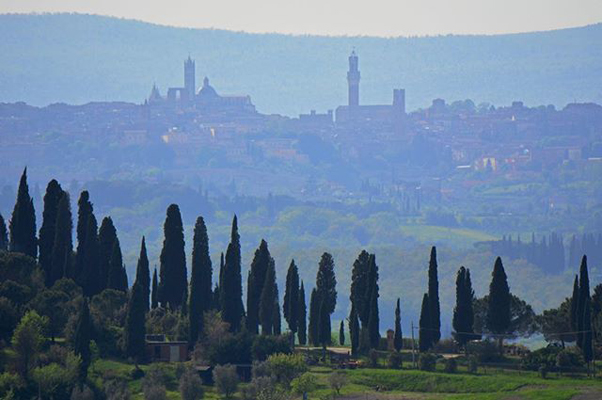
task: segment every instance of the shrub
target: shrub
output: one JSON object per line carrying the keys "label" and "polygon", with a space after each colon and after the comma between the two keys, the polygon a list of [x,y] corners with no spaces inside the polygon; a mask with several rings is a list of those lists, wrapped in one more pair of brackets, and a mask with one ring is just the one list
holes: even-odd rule
{"label": "shrub", "polygon": [[254,360],[263,361],[267,359],[271,355],[281,353],[288,354],[292,353],[292,350],[290,342],[290,337],[287,335],[274,336],[266,335],[257,335],[253,341],[251,349],[251,353]]}
{"label": "shrub", "polygon": [[130,373],[132,380],[137,380],[143,378],[145,375],[144,371],[137,366],[135,366],[135,367]]}
{"label": "shrub", "polygon": [[228,364],[229,365],[219,365],[215,367],[213,373],[213,377],[215,384],[217,392],[222,395],[227,399],[231,398],[236,391],[238,386],[238,377],[236,371],[236,367]]}
{"label": "shrub", "polygon": [[145,400],[164,400],[167,398],[165,384],[165,375],[162,369],[157,365],[153,365],[148,371],[145,375],[142,381],[142,387]]}
{"label": "shrub", "polygon": [[556,366],[562,369],[565,368],[577,368],[585,366],[585,361],[581,353],[575,349],[562,349],[556,356]]}
{"label": "shrub", "polygon": [[398,352],[391,352],[389,355],[387,362],[389,368],[394,369],[401,369],[402,365],[402,354]]}
{"label": "shrub", "polygon": [[80,386],[76,384],[71,393],[70,400],[94,400],[95,398],[94,394],[90,388],[86,385],[83,385],[80,389]]}
{"label": "shrub", "polygon": [[187,368],[181,375],[179,381],[179,391],[181,395],[182,400],[197,400],[203,398],[203,392],[202,383],[200,378],[198,374],[195,370],[191,368]]}
{"label": "shrub", "polygon": [[270,373],[278,383],[283,384],[285,388],[289,388],[292,380],[308,370],[304,360],[303,356],[299,355],[280,354],[270,355],[267,361]]}
{"label": "shrub", "polygon": [[542,364],[539,368],[538,370],[539,374],[542,379],[546,379],[547,375],[547,366],[544,364]]}
{"label": "shrub", "polygon": [[428,371],[430,372],[435,371],[436,365],[436,356],[431,353],[423,353],[419,355],[418,364],[419,370],[424,371]]}
{"label": "shrub", "polygon": [[449,358],[444,361],[444,372],[449,373],[456,373],[457,371],[457,363],[455,359],[456,358]]}
{"label": "shrub", "polygon": [[492,341],[486,340],[481,341],[469,342],[467,346],[468,353],[475,355],[480,363],[499,361],[501,357],[500,357],[498,345]]}
{"label": "shrub", "polygon": [[347,374],[342,371],[335,371],[329,375],[328,380],[330,387],[335,391],[337,395],[339,395],[342,388],[347,382]]}
{"label": "shrub", "polygon": [[556,365],[557,355],[561,352],[561,348],[554,346],[547,346],[549,347],[542,348],[532,352],[523,357],[521,361],[521,367],[526,370],[537,371],[539,370],[540,366],[545,365],[548,369],[552,368]]}
{"label": "shrub", "polygon": [[308,373],[305,373],[300,376],[294,379],[291,383],[292,390],[294,393],[302,395],[303,393],[307,393],[311,392],[316,389],[317,385],[316,380],[314,376]]}
{"label": "shrub", "polygon": [[476,374],[478,371],[478,361],[477,357],[473,356],[470,356],[468,360],[468,372],[472,374]]}
{"label": "shrub", "polygon": [[375,349],[371,349],[369,352],[368,356],[369,360],[369,366],[373,368],[377,368],[379,364],[378,362],[379,360],[378,350],[377,352]]}
{"label": "shrub", "polygon": [[105,381],[103,389],[107,400],[130,400],[131,396],[127,383],[124,379],[110,379],[112,380]]}

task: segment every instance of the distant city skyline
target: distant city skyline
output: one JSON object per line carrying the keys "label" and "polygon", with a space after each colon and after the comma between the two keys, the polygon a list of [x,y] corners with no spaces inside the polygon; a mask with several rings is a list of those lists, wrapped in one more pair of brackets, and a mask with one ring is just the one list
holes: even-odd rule
{"label": "distant city skyline", "polygon": [[541,31],[580,26],[602,22],[602,8],[599,0],[510,0],[504,1],[480,0],[374,0],[370,2],[353,0],[332,0],[325,2],[317,0],[307,0],[300,2],[281,0],[207,0],[202,2],[189,0],[174,0],[170,2],[133,0],[124,1],[112,0],[1,0],[0,13],[13,13],[74,12],[113,16],[171,26],[194,28],[214,28],[259,33],[275,32],[288,34],[394,36],[417,36],[451,34],[496,34]]}

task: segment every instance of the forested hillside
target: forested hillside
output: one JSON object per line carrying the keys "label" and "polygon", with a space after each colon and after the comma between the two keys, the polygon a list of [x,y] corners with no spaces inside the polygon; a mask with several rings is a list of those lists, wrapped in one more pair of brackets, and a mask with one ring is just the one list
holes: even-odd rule
{"label": "forested hillside", "polygon": [[390,103],[394,87],[406,87],[408,109],[427,106],[436,96],[450,100],[470,98],[477,102],[489,102],[500,105],[519,99],[530,105],[553,104],[561,107],[572,100],[602,102],[602,66],[602,25],[538,33],[491,36],[449,36],[414,38],[330,37],[251,34],[216,30],[171,28],[133,21],[98,16],[61,14],[57,15],[0,15],[0,22],[0,102],[24,101],[36,105],[58,102],[77,103],[105,100],[144,101],[154,81],[164,92],[168,86],[182,86],[182,62],[189,55],[196,60],[198,81],[207,74],[219,92],[249,94],[261,112],[292,115],[312,109],[327,110],[345,102],[347,56],[354,46],[360,55],[361,85],[361,101],[367,103]]}

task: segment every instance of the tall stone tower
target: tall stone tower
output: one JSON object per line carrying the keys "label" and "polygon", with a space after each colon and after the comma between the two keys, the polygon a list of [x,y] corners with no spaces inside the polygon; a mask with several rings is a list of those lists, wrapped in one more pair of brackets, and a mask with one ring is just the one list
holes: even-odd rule
{"label": "tall stone tower", "polygon": [[184,86],[187,96],[187,100],[190,101],[194,100],[196,87],[195,82],[195,62],[189,56],[187,60],[185,60],[184,65]]}
{"label": "tall stone tower", "polygon": [[349,70],[347,74],[348,86],[348,105],[351,107],[355,107],[359,106],[359,91],[360,73],[358,69],[358,58],[354,49],[349,57]]}

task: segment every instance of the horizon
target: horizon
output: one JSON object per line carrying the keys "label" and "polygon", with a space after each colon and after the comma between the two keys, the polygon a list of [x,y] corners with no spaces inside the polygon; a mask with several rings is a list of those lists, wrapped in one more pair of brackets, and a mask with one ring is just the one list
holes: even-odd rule
{"label": "horizon", "polygon": [[[50,4],[36,0],[27,0],[14,4],[0,4],[0,14],[65,14],[69,13],[126,19],[163,26],[190,29],[210,29],[259,34],[279,34],[301,36],[351,37],[355,36],[389,38],[442,36],[449,35],[498,35],[542,32],[582,27],[602,23],[602,11],[595,0],[583,0],[578,8],[566,0],[543,1],[533,0],[525,4],[517,0],[499,6],[493,2],[477,2],[473,0],[463,0],[454,3],[453,7],[441,0],[432,0],[427,4],[405,1],[401,5],[388,0],[378,0],[376,5],[354,7],[339,0],[325,6],[313,0],[302,9],[286,8],[286,3],[262,0],[252,3],[241,3],[237,0],[230,0],[202,7],[188,5],[186,0],[178,0],[176,5],[164,8],[159,4],[143,4],[137,0],[124,5],[113,0],[97,4],[93,2],[73,2],[69,0],[55,0]],[[542,6],[546,7],[546,13],[538,13]],[[241,11],[233,15],[231,9]],[[258,12],[265,8],[270,12]]]}

